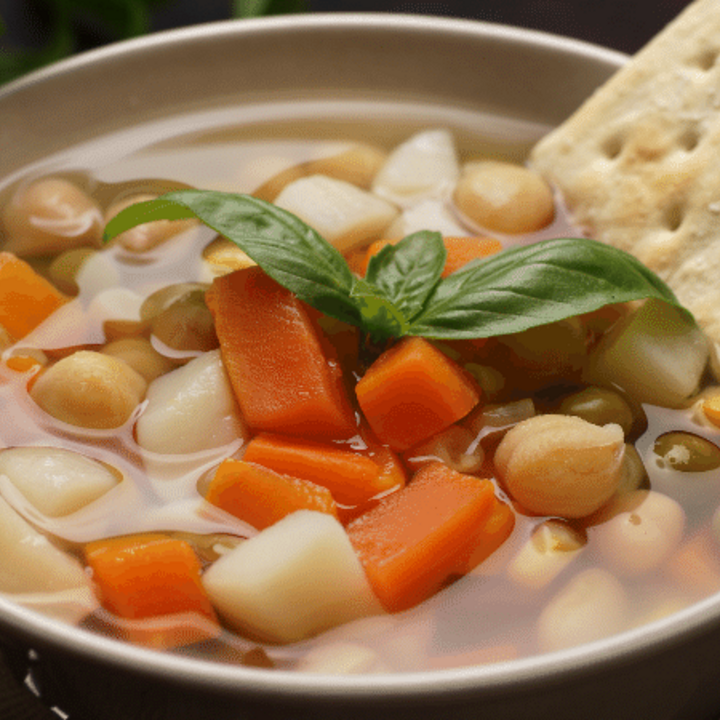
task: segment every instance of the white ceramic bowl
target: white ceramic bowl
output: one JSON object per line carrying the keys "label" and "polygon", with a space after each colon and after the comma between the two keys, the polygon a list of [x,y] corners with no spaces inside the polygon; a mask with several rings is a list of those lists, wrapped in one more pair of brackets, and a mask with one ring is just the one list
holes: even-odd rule
{"label": "white ceramic bowl", "polygon": [[[122,43],[73,58],[11,84],[0,90],[0,178],[80,141],[172,115],[224,109],[234,114],[237,122],[250,122],[259,107],[263,117],[294,118],[321,104],[342,102],[338,107],[372,108],[376,101],[419,120],[443,120],[473,130],[499,117],[527,148],[548,128],[560,122],[627,59],[621,54],[565,38],[477,22],[395,15],[337,14],[209,24]],[[21,646],[38,648],[49,678],[82,705],[77,716],[231,720],[251,718],[481,718],[623,719],[704,718],[720,710],[720,603],[713,598],[666,619],[616,637],[562,652],[494,665],[433,672],[350,677],[314,676],[217,664],[149,651],[54,622],[0,598],[0,623],[5,636]]]}

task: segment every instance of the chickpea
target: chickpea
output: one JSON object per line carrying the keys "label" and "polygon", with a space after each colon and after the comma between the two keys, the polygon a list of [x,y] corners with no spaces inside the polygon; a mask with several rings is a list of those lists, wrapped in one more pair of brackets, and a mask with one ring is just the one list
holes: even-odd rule
{"label": "chickpea", "polygon": [[87,247],[70,249],[56,257],[49,266],[48,272],[50,279],[57,288],[65,294],[73,296],[79,294],[79,287],[76,279],[82,267],[86,261],[96,253],[94,249]]}
{"label": "chickpea", "polygon": [[166,286],[148,296],[143,302],[140,309],[140,316],[142,321],[146,322],[150,322],[176,301],[193,292],[199,290],[204,292],[210,287],[209,284],[193,282],[186,282]]}
{"label": "chickpea", "polygon": [[599,509],[617,491],[621,478],[625,445],[622,430],[618,425],[610,424],[600,428],[578,417],[559,415],[540,415],[522,421],[506,434],[497,449],[495,456],[495,466],[509,493],[531,513],[572,518],[584,517]]}
{"label": "chickpea", "polygon": [[43,410],[55,418],[69,424],[85,428],[106,429],[119,427],[126,423],[144,396],[147,385],[144,379],[126,363],[121,360],[94,351],[78,351],[59,361],[39,376],[30,391],[31,397]]}
{"label": "chickpea", "polygon": [[148,384],[158,377],[174,369],[176,365],[168,358],[159,353],[148,339],[141,337],[127,337],[114,340],[103,347],[102,353],[122,360],[143,377]]}
{"label": "chickpea", "polygon": [[307,174],[321,174],[351,183],[364,189],[369,190],[376,175],[387,159],[387,154],[381,149],[371,145],[359,143],[338,154],[308,162],[306,166]]}
{"label": "chickpea", "polygon": [[553,192],[540,175],[528,168],[508,163],[492,161],[466,163],[454,192],[454,202],[461,213],[478,225],[489,230],[510,234],[520,234],[538,231],[552,222],[555,214]]}
{"label": "chickpea", "polygon": [[102,232],[102,217],[100,209],[93,199],[75,184],[65,179],[49,177],[34,181],[18,190],[3,211],[2,219],[8,238],[4,250],[23,256],[31,256],[57,253],[70,248],[86,245],[99,245]]}
{"label": "chickpea", "polygon": [[634,423],[634,418],[632,410],[622,396],[613,390],[597,387],[589,387],[565,398],[562,402],[559,409],[561,414],[571,415],[580,417],[594,424],[601,426],[610,423],[615,423],[621,426],[625,435],[629,435]]}
{"label": "chickpea", "polygon": [[549,601],[539,616],[537,626],[537,636],[540,649],[547,652],[559,650],[600,639],[624,630],[627,626],[629,605],[626,593],[622,585],[611,573],[599,568],[590,568],[577,574]]}
{"label": "chickpea", "polygon": [[223,237],[217,237],[203,250],[203,259],[210,267],[213,276],[220,276],[236,270],[252,266],[256,264],[252,259],[233,242]]}
{"label": "chickpea", "polygon": [[[195,226],[198,222],[192,218],[183,220],[158,220],[138,225],[118,235],[116,240],[125,250],[135,253],[145,253],[162,244],[172,237]],[[134,204],[156,199],[156,194],[138,194],[126,197],[113,203],[106,211],[105,218],[106,223],[124,209]]]}
{"label": "chickpea", "polygon": [[583,549],[587,542],[586,536],[563,521],[552,519],[543,522],[534,529],[530,537],[508,566],[509,577],[518,585],[533,589],[540,589],[546,586],[560,574],[577,556]]}
{"label": "chickpea", "polygon": [[175,351],[204,352],[217,348],[219,344],[215,331],[213,316],[205,303],[205,292],[201,290],[193,290],[175,301],[154,318],[151,322],[152,334],[168,347]]}
{"label": "chickpea", "polygon": [[660,566],[678,546],[683,536],[685,521],[684,511],[678,503],[666,495],[651,490],[638,490],[618,496],[593,518],[593,526],[589,529],[591,546],[597,549],[608,565],[621,575],[634,576],[648,572]]}

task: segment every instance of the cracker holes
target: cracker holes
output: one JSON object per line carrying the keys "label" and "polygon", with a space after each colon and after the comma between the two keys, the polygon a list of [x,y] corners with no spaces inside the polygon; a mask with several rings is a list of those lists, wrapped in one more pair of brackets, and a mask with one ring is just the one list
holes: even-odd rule
{"label": "cracker holes", "polygon": [[682,224],[685,216],[685,207],[683,202],[676,202],[671,204],[664,210],[663,217],[663,224],[666,229],[671,232],[674,232],[678,230]]}
{"label": "cracker holes", "polygon": [[678,137],[678,144],[681,149],[688,153],[693,151],[699,144],[702,136],[699,130],[696,126],[691,126],[684,129]]}
{"label": "cracker holes", "polygon": [[691,61],[691,63],[703,71],[709,71],[716,63],[718,56],[718,51],[714,49],[707,49],[694,57]]}
{"label": "cracker holes", "polygon": [[601,150],[607,159],[614,160],[619,157],[623,149],[625,140],[624,136],[619,133],[615,133],[604,140],[601,146]]}

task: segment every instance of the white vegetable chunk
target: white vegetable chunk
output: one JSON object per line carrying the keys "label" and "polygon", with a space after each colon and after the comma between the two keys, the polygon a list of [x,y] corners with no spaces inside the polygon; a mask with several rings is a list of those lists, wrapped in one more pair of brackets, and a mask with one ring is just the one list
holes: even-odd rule
{"label": "white vegetable chunk", "polygon": [[328,514],[310,511],[298,511],[284,518],[216,561],[204,575],[203,584],[214,605],[229,624],[260,639],[284,643],[298,641],[357,618],[382,612],[381,606],[371,589],[361,565],[340,523]]}
{"label": "white vegetable chunk", "polygon": [[444,236],[466,236],[471,234],[468,229],[461,226],[455,219],[441,200],[435,199],[427,199],[403,211],[385,232],[386,237],[391,238],[402,237],[418,231],[427,230],[439,232]]}
{"label": "white vegetable chunk", "polygon": [[459,177],[460,171],[453,137],[451,133],[443,128],[417,133],[393,150],[388,159],[376,176],[372,186],[373,192],[400,204],[409,204],[429,195],[439,195],[454,186]]}
{"label": "white vegetable chunk", "polygon": [[628,622],[629,604],[626,592],[620,582],[610,573],[600,568],[590,568],[574,576],[547,604],[539,616],[537,627],[538,643],[542,651],[554,651],[597,640],[619,632],[626,628]]}
{"label": "white vegetable chunk", "polygon": [[93,502],[117,485],[120,478],[103,464],[73,451],[49,447],[18,447],[0,451],[0,475],[5,475],[35,508],[48,517],[58,517],[70,514]]}
{"label": "white vegetable chunk", "polygon": [[659,300],[649,299],[636,312],[619,321],[602,340],[590,357],[585,379],[592,383],[608,385],[617,384],[637,401],[668,407],[678,407],[696,391],[709,358],[709,344],[702,332],[677,309]]}
{"label": "white vegetable chunk", "polygon": [[147,393],[147,405],[136,423],[136,437],[141,447],[152,452],[170,454],[183,454],[203,451],[223,446],[245,435],[245,427],[218,350],[214,350],[197,357],[182,367],[158,378],[150,384]]}
{"label": "white vegetable chunk", "polygon": [[91,587],[90,580],[79,562],[50,543],[46,537],[38,532],[17,513],[4,499],[0,496],[0,555],[3,559],[0,563],[0,591],[10,593],[52,592],[75,589],[82,595],[86,594],[87,588]]}
{"label": "white vegetable chunk", "polygon": [[347,252],[377,237],[397,217],[398,209],[387,201],[349,183],[322,175],[313,175],[298,179],[285,187],[275,200],[275,205],[296,215],[312,227],[330,243],[343,253]]}

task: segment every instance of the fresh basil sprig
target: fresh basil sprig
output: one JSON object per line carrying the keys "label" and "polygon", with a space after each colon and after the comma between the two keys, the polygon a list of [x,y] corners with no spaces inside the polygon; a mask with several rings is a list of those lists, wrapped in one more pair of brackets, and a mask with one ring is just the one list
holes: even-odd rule
{"label": "fresh basil sprig", "polygon": [[681,308],[676,296],[658,277],[628,253],[590,239],[562,238],[510,249],[489,258],[476,260],[445,278],[440,278],[447,254],[439,232],[417,232],[386,248],[371,259],[364,280],[354,276],[341,253],[295,215],[251,196],[200,190],[181,190],[124,209],[106,225],[106,242],[134,226],[155,220],[196,218],[242,248],[266,273],[304,301],[326,314],[362,328],[377,344],[391,337],[422,336],[432,339],[480,338],[509,334],[595,310],[609,304],[645,298],[656,298]]}

